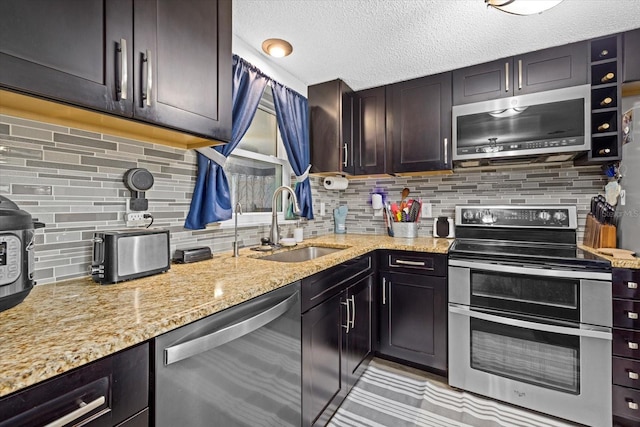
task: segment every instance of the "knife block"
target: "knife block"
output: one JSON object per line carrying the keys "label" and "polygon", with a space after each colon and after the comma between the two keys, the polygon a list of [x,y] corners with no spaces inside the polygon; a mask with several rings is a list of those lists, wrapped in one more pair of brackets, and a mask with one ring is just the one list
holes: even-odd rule
{"label": "knife block", "polygon": [[601,248],[617,248],[616,233],[616,227],[613,225],[600,223],[591,213],[589,213],[586,220],[583,244],[596,249]]}

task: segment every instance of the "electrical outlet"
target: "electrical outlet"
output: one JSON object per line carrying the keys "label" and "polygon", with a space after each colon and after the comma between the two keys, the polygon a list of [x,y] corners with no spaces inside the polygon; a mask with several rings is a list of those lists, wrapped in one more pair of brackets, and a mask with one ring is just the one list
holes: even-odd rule
{"label": "electrical outlet", "polygon": [[141,211],[139,212],[129,212],[125,213],[124,217],[125,223],[127,227],[137,227],[147,225],[147,220],[143,216],[149,213],[145,211]]}
{"label": "electrical outlet", "polygon": [[320,211],[319,215],[322,216],[326,215],[325,214],[325,204],[326,203],[322,202],[320,204]]}

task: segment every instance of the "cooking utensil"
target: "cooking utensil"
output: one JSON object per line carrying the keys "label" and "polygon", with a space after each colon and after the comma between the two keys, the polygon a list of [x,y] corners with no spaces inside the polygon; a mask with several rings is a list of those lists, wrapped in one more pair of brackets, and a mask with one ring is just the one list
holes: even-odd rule
{"label": "cooking utensil", "polygon": [[401,207],[399,208],[403,209],[406,205],[405,200],[408,196],[410,194],[410,190],[409,189],[405,187],[402,191]]}
{"label": "cooking utensil", "polygon": [[409,221],[412,222],[416,222],[421,206],[420,202],[419,202],[415,199],[411,201],[411,203],[409,211]]}
{"label": "cooking utensil", "polygon": [[387,226],[387,231],[389,236],[394,237],[393,224],[391,213],[390,209],[389,204],[385,204],[383,209],[385,217],[385,221]]}

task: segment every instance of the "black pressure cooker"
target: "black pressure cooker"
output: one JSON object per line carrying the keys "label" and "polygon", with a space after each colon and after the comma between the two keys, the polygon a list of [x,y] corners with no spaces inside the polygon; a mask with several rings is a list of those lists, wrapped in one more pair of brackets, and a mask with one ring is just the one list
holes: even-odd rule
{"label": "black pressure cooker", "polygon": [[22,302],[30,292],[35,284],[33,279],[34,269],[34,230],[46,226],[32,218],[30,214],[22,210],[13,202],[4,196],[0,196],[0,311],[8,309]]}

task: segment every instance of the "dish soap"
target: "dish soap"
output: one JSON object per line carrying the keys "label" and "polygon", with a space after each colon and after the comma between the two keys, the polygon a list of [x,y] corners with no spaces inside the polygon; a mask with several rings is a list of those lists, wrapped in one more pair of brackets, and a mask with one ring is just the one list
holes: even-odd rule
{"label": "dish soap", "polygon": [[346,234],[346,218],[348,210],[347,206],[340,206],[334,210],[334,234]]}

